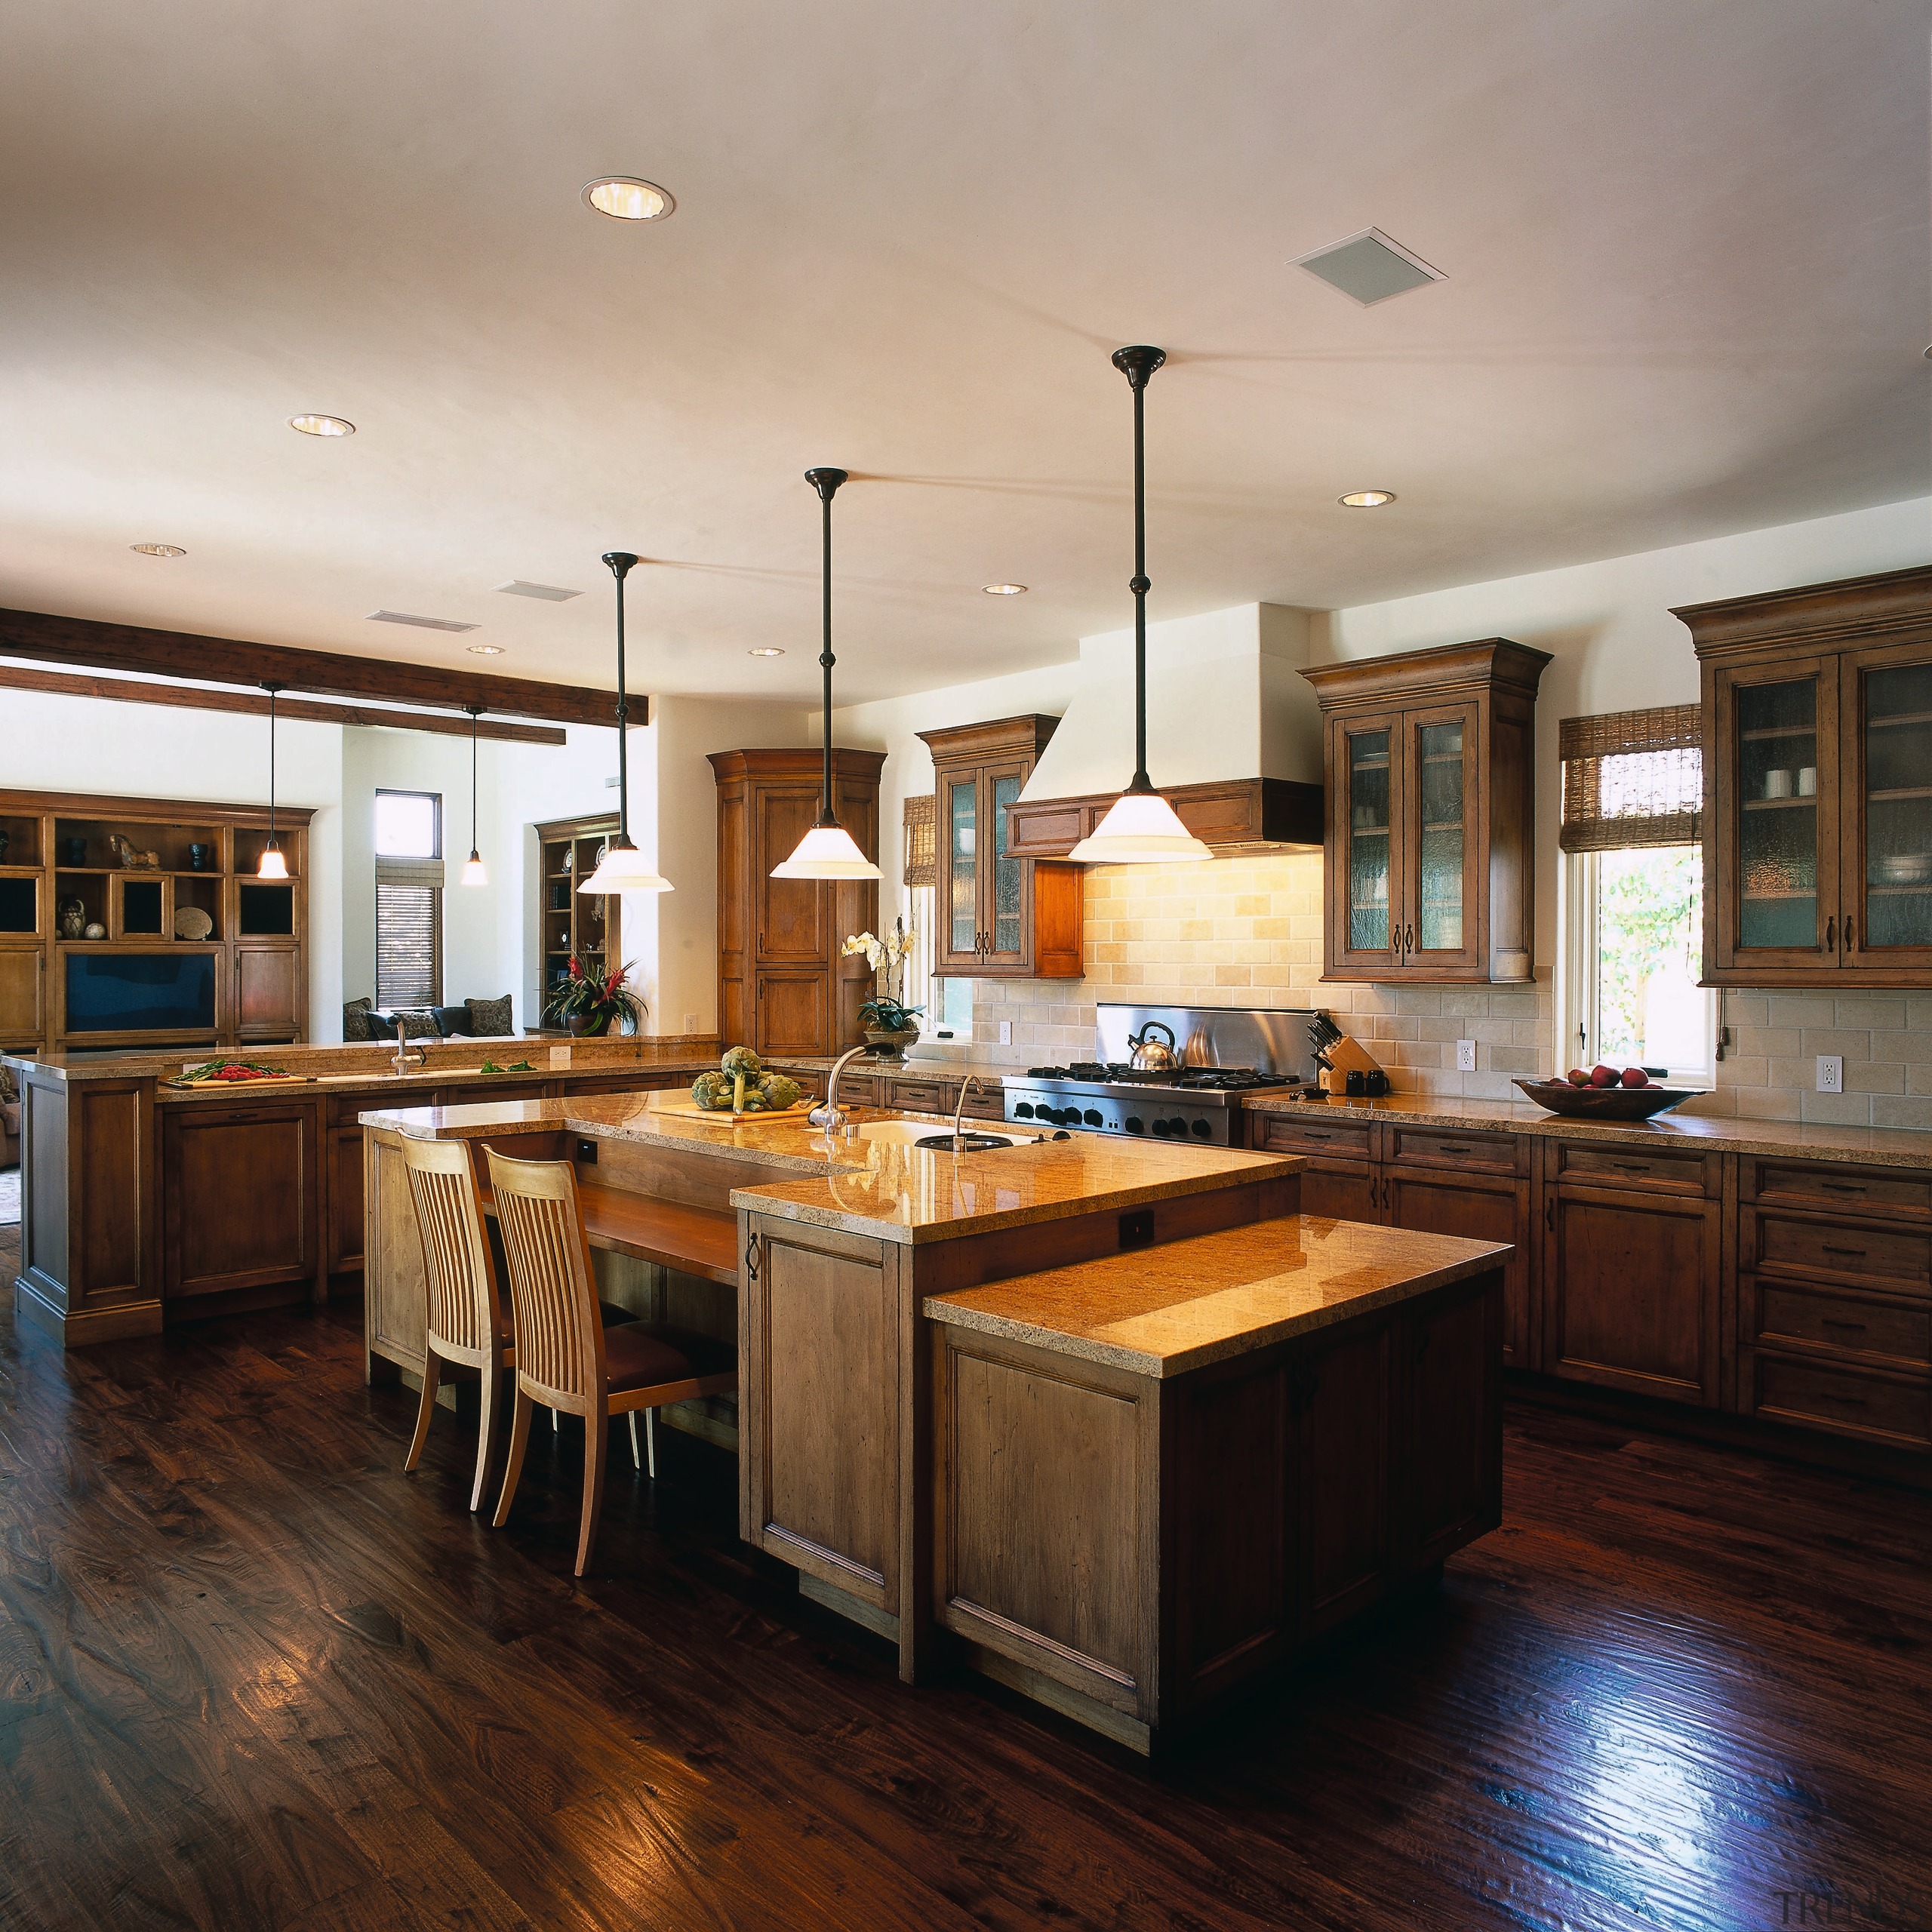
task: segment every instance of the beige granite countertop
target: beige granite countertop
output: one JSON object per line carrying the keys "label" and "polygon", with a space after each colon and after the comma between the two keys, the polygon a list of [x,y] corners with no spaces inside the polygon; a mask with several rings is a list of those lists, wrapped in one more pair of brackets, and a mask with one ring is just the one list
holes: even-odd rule
{"label": "beige granite countertop", "polygon": [[[829,1146],[801,1108],[783,1115],[705,1118],[670,1110],[681,1095],[672,1093],[375,1110],[358,1116],[364,1125],[423,1137],[480,1139],[504,1128],[562,1129],[574,1134],[717,1153],[784,1170],[785,1179],[732,1192],[734,1207],[911,1246],[1087,1213],[1113,1211],[1158,1200],[1291,1175],[1304,1165],[1302,1158],[1078,1135],[970,1154],[840,1137]],[[943,1131],[940,1118],[861,1107],[851,1110],[854,1123],[909,1118]]]}
{"label": "beige granite countertop", "polygon": [[1915,1130],[1744,1119],[1671,1112],[1638,1123],[1601,1123],[1559,1117],[1528,1103],[1493,1102],[1451,1097],[1398,1094],[1374,1100],[1338,1098],[1304,1101],[1276,1097],[1244,1101],[1247,1112],[1340,1121],[1378,1119],[1467,1131],[1499,1129],[1545,1137],[1602,1141],[1695,1151],[1805,1157],[1884,1165],[1932,1167],[1932,1134]]}
{"label": "beige granite countertop", "polygon": [[928,1298],[922,1306],[930,1318],[1151,1377],[1168,1378],[1306,1333],[1501,1265],[1512,1251],[1509,1246],[1302,1215],[1264,1222]]}

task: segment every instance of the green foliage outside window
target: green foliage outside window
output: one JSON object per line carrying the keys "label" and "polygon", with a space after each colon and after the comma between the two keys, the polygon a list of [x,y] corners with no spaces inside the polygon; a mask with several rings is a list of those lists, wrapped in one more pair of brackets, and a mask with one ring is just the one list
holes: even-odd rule
{"label": "green foliage outside window", "polygon": [[[1684,1023],[1696,1023],[1690,1007],[1700,968],[1701,851],[1694,845],[1604,851],[1599,859],[1597,893],[1598,1058],[1620,1064],[1668,1062],[1671,1049],[1682,1038]],[[1662,1020],[1672,1038],[1647,1038]]]}

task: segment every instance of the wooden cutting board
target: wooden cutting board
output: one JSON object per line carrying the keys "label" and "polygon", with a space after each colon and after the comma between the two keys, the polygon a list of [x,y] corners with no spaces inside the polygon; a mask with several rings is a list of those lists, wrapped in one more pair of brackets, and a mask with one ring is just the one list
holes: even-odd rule
{"label": "wooden cutting board", "polygon": [[288,1084],[314,1084],[313,1077],[283,1073],[260,1075],[245,1081],[208,1078],[192,1080],[181,1078],[170,1078],[165,1084],[177,1089],[202,1089],[219,1088],[226,1091],[240,1091]]}
{"label": "wooden cutting board", "polygon": [[[729,1126],[734,1124],[734,1117],[728,1109],[721,1111],[703,1109],[688,1096],[674,1100],[657,1100],[650,1110],[658,1114],[697,1119],[708,1123]],[[737,1120],[794,1118],[803,1118],[807,1109],[807,1103],[802,1100],[783,1112],[768,1109],[756,1113],[736,1116]]]}

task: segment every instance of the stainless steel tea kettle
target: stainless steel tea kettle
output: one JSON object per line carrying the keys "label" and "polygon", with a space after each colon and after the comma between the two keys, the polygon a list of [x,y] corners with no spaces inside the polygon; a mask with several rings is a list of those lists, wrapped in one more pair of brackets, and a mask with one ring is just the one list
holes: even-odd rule
{"label": "stainless steel tea kettle", "polygon": [[[1133,1050],[1131,1065],[1135,1070],[1159,1072],[1177,1069],[1181,1064],[1174,1032],[1166,1023],[1152,1020],[1145,1023],[1139,1033],[1128,1035],[1128,1044]],[[1167,1036],[1164,1044],[1150,1037],[1157,1029]]]}

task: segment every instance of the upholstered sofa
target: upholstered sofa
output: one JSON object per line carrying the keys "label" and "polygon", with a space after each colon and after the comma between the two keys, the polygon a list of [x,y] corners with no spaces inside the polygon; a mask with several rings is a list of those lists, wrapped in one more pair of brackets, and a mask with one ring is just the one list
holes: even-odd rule
{"label": "upholstered sofa", "polygon": [[509,1037],[514,1033],[511,997],[506,995],[491,999],[469,999],[459,1004],[413,1009],[380,1009],[366,997],[346,1004],[343,1011],[344,1041],[391,1041],[401,1036],[414,1038]]}

